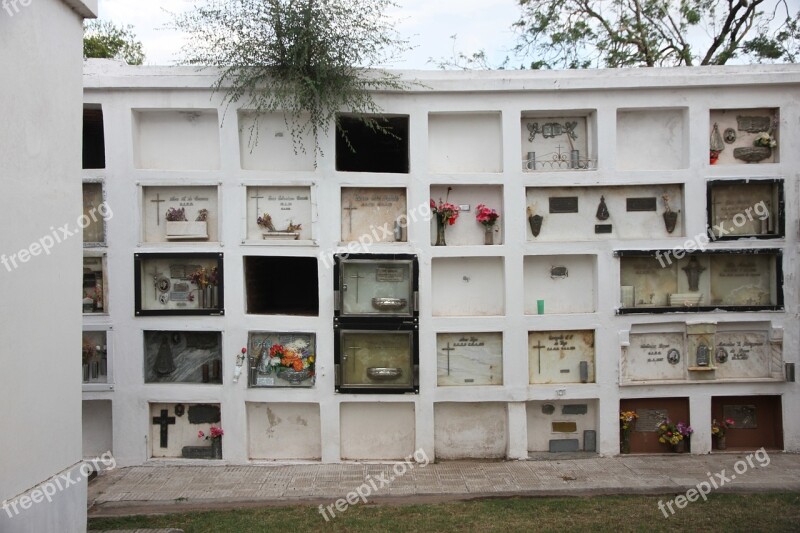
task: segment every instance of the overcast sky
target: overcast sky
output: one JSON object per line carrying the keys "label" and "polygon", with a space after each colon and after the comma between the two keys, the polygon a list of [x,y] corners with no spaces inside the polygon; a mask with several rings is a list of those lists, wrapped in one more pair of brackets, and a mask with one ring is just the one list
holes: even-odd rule
{"label": "overcast sky", "polygon": [[[486,50],[490,64],[497,65],[509,54],[515,39],[510,27],[517,18],[519,11],[516,0],[396,0],[400,7],[389,15],[398,20],[397,28],[403,38],[409,39],[416,48],[408,52],[398,63],[387,66],[391,68],[416,69],[434,69],[435,65],[427,62],[429,58],[453,58],[453,42],[450,37],[457,33],[456,48],[467,54],[482,48]],[[168,12],[182,12],[191,8],[196,2],[189,0],[99,0],[99,15],[101,19],[110,20],[117,24],[132,25],[137,36],[143,43],[146,56],[145,65],[172,65],[180,58],[180,50],[183,40],[178,32],[164,28],[172,20]]]}

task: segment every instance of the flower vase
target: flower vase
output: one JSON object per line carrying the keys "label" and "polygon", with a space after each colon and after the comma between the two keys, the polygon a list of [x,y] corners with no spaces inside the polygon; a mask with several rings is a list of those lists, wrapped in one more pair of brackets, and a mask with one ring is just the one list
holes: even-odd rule
{"label": "flower vase", "polygon": [[726,437],[724,436],[721,436],[717,437],[717,449],[720,450],[726,450],[727,448]]}
{"label": "flower vase", "polygon": [[203,309],[207,307],[206,302],[206,292],[204,288],[199,288],[197,292],[198,296],[198,308]]}
{"label": "flower vase", "polygon": [[684,453],[686,450],[686,444],[685,440],[681,440],[676,444],[672,445],[672,451],[675,453]]}
{"label": "flower vase", "polygon": [[533,236],[537,238],[540,233],[543,221],[543,216],[539,215],[530,215],[529,218],[529,222]]}
{"label": "flower vase", "polygon": [[484,243],[486,245],[492,245],[494,244],[493,233],[493,227],[491,226],[487,226],[486,228],[485,226]]}
{"label": "flower vase", "polygon": [[216,438],[211,438],[211,442],[212,458],[215,459],[222,459],[222,437],[214,437]]}
{"label": "flower vase", "polygon": [[630,429],[626,430],[621,430],[620,441],[620,450],[621,454],[630,454]]}
{"label": "flower vase", "polygon": [[445,229],[446,221],[442,220],[437,216],[436,221],[437,232],[436,237],[435,246],[446,246],[445,235]]}
{"label": "flower vase", "polygon": [[678,212],[672,211],[662,213],[665,225],[667,232],[671,234],[675,229],[677,223],[678,217]]}
{"label": "flower vase", "polygon": [[217,292],[217,288],[209,285],[203,289],[204,295],[204,308],[215,308],[218,306],[216,300]]}

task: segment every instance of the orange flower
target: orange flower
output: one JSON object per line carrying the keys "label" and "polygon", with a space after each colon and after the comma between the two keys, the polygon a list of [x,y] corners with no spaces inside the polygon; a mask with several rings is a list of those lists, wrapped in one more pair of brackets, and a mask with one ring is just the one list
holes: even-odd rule
{"label": "orange flower", "polygon": [[298,358],[293,361],[292,365],[294,370],[299,372],[303,370],[303,362],[302,360]]}

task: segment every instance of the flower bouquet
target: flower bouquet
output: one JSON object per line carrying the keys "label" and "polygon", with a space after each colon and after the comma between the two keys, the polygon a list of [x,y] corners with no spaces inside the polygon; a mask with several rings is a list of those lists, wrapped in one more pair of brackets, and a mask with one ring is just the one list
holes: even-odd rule
{"label": "flower bouquet", "polygon": [[445,235],[445,229],[447,225],[454,225],[459,215],[459,207],[446,201],[444,203],[440,198],[438,206],[433,199],[430,199],[430,204],[431,212],[436,216],[437,230],[437,238],[435,244],[437,246],[446,246]]}
{"label": "flower bouquet", "polygon": [[712,436],[717,440],[717,449],[724,450],[727,448],[726,441],[726,433],[729,428],[735,425],[735,420],[728,418],[719,422],[715,419],[712,419]]}
{"label": "flower bouquet", "polygon": [[484,226],[485,232],[485,239],[484,244],[490,245],[493,244],[493,230],[497,220],[500,216],[494,209],[490,209],[483,204],[478,204],[476,207],[476,220]]}
{"label": "flower bouquet", "polygon": [[266,344],[262,349],[257,368],[258,373],[267,374],[276,373],[278,377],[294,384],[298,384],[314,375],[314,368],[315,356],[311,352],[309,343],[303,339],[298,339],[286,344],[274,344],[267,350]]}
{"label": "flower bouquet", "polygon": [[680,453],[684,451],[686,442],[694,430],[688,425],[681,421],[674,425],[669,419],[664,419],[657,427],[660,443],[671,445],[674,451]]}

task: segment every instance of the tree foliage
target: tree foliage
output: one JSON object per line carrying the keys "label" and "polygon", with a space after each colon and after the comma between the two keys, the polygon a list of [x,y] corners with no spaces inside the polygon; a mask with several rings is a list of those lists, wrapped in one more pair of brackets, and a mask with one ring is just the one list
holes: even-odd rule
{"label": "tree foliage", "polygon": [[798,54],[800,11],[792,14],[786,0],[518,0],[521,10],[521,17],[514,25],[521,35],[514,51],[524,57],[533,57],[530,68],[581,68],[594,67],[722,65],[735,58],[745,62],[796,62]]}
{"label": "tree foliage", "polygon": [[[268,112],[282,112],[291,134],[296,151],[307,151],[302,140],[310,135],[314,142],[314,156],[321,153],[318,136],[337,122],[339,112],[354,113],[375,130],[385,131],[380,122],[370,117],[381,111],[370,94],[372,90],[406,88],[398,76],[379,69],[369,70],[392,60],[395,54],[408,48],[407,42],[399,38],[386,14],[386,9],[396,4],[391,0],[215,0],[175,18],[175,26],[188,34],[189,40],[184,48],[185,64],[218,67],[220,73],[214,85],[215,91],[222,92],[227,105],[241,103],[242,108],[255,111],[257,117]],[[251,143],[257,142],[258,117],[251,135]]]}
{"label": "tree foliage", "polygon": [[84,26],[84,37],[83,42],[84,58],[102,58],[123,60],[127,63],[133,65],[141,65],[145,57],[142,44],[136,37],[131,26],[116,26],[111,22],[98,19],[87,21]]}

